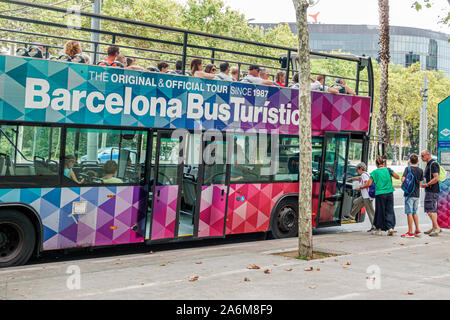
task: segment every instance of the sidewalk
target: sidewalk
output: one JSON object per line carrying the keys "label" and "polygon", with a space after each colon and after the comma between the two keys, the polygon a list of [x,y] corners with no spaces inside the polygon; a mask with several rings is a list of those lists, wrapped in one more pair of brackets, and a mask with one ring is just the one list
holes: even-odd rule
{"label": "sidewalk", "polygon": [[[297,250],[297,239],[269,240],[169,250],[115,257],[87,259],[11,268],[0,270],[0,299],[166,299],[170,300],[183,299],[235,299],[239,300],[256,299],[341,299],[345,300],[360,299],[450,299],[450,230],[444,230],[439,237],[430,237],[425,235],[421,238],[404,239],[399,236],[406,228],[399,228],[396,237],[375,236],[365,232],[348,232],[333,234],[314,235],[314,250],[344,255],[309,261],[286,257],[275,253]],[[67,268],[71,265],[77,265],[81,271],[81,290],[69,290],[66,286],[68,279]],[[247,269],[254,264],[260,269]]]}

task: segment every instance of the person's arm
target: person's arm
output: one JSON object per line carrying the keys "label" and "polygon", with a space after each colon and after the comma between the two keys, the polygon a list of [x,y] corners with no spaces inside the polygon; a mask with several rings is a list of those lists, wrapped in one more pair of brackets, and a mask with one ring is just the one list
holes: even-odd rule
{"label": "person's arm", "polygon": [[202,78],[213,79],[215,78],[215,74],[208,73],[201,71],[196,71],[194,76],[197,77]]}
{"label": "person's arm", "polygon": [[69,176],[72,180],[79,184],[82,184],[84,181],[84,179],[83,179],[80,181],[79,182],[74,172],[72,171],[74,170],[70,171]]}
{"label": "person's arm", "polygon": [[400,179],[400,177],[397,173],[393,172],[392,176],[396,179]]}
{"label": "person's arm", "polygon": [[359,191],[363,189],[368,188],[372,185],[373,181],[371,177],[370,179],[366,181],[364,185],[356,188],[357,191]]}
{"label": "person's arm", "polygon": [[264,80],[264,78],[262,84],[264,85],[268,85],[272,86],[275,85],[274,82],[273,82],[269,80]]}
{"label": "person's arm", "polygon": [[[346,86],[345,85],[346,91],[347,94],[356,95],[356,93],[348,87]],[[398,179],[397,177],[396,179]]]}
{"label": "person's arm", "polygon": [[338,94],[339,92],[339,91],[333,88],[329,87],[328,86],[327,90],[329,93]]}
{"label": "person's arm", "polygon": [[357,176],[347,179],[348,182],[359,181],[361,180],[361,177],[360,176]]}

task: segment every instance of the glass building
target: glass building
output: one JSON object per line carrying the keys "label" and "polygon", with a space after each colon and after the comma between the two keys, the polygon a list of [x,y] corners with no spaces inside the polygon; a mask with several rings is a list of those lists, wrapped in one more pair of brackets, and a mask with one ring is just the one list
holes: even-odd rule
{"label": "glass building", "polygon": [[[390,50],[391,60],[393,63],[402,65],[407,67],[418,61],[423,70],[442,70],[450,77],[450,44],[448,41],[450,35],[438,32],[410,27],[406,27],[390,26]],[[323,51],[327,52],[339,50],[361,56],[366,55],[378,60],[379,42],[379,26],[361,25],[317,24],[309,24],[310,38],[310,46],[312,51]],[[278,24],[255,24],[266,29],[276,26]],[[297,32],[297,28],[295,23],[289,23],[289,27],[295,35]]]}

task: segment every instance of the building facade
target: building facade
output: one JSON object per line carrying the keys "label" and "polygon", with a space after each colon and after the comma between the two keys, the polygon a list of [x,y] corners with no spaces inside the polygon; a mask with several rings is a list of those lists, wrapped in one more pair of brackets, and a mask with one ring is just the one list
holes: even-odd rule
{"label": "building facade", "polygon": [[[392,62],[407,67],[416,62],[420,62],[422,70],[439,70],[444,71],[450,77],[450,44],[448,41],[450,35],[438,32],[410,27],[406,27],[390,26],[390,53]],[[330,52],[339,50],[361,56],[363,55],[378,59],[379,43],[379,26],[363,25],[319,24],[309,24],[310,38],[310,46],[312,51],[319,51]],[[297,28],[295,23],[289,23],[289,27],[294,34],[297,34]],[[277,26],[275,24],[256,24],[266,29]]]}

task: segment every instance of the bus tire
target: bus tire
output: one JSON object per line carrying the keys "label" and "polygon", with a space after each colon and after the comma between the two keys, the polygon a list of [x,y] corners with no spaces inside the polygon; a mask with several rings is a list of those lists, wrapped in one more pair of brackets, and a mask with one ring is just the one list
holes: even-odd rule
{"label": "bus tire", "polygon": [[33,224],[25,215],[18,211],[12,210],[0,210],[0,268],[21,265],[25,264],[31,256],[34,250],[36,238],[35,230]]}
{"label": "bus tire", "polygon": [[278,239],[293,237],[298,235],[298,201],[292,198],[288,198],[282,200],[278,205],[272,216],[271,230],[273,238]]}

